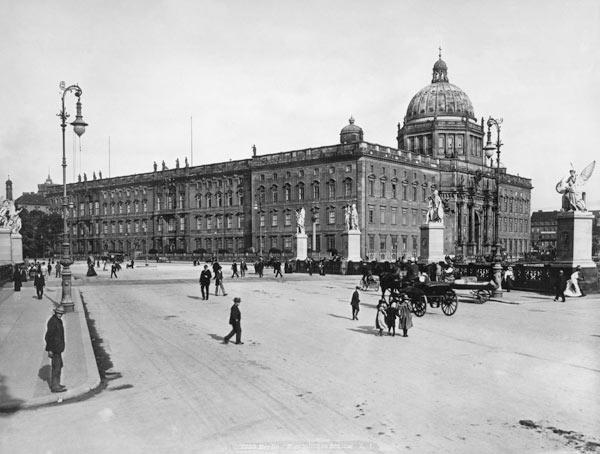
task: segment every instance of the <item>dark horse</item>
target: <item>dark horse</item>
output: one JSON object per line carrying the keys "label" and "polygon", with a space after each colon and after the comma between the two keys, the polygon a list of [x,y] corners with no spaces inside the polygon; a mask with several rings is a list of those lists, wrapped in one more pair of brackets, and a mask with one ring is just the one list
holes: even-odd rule
{"label": "dark horse", "polygon": [[380,284],[382,292],[382,298],[386,297],[385,296],[386,290],[389,290],[391,295],[393,290],[400,291],[403,285],[403,277],[401,274],[399,269],[394,270],[396,271],[390,272],[382,272],[380,275]]}

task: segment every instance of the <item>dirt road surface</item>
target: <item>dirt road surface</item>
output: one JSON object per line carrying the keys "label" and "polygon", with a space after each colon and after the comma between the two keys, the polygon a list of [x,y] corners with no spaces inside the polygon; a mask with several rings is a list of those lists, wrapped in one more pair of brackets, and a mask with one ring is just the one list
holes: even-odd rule
{"label": "dirt road surface", "polygon": [[[416,318],[407,338],[376,335],[374,324],[377,293],[362,291],[359,321],[351,320],[350,296],[359,277],[288,275],[276,281],[268,271],[262,280],[251,274],[244,279],[224,280],[228,295],[201,300],[197,277],[200,268],[165,264],[161,266],[124,270],[116,281],[100,270],[98,278],[78,278],[74,289],[81,292],[104,354],[101,365],[106,371],[106,388],[83,400],[0,416],[0,452],[5,453],[379,453],[543,453],[600,452],[600,327],[600,298],[569,299],[564,305],[542,295],[514,291],[500,302],[475,303],[462,297],[457,311],[451,318],[430,307],[423,318]],[[221,343],[228,330],[229,311],[234,295],[242,298],[243,345]],[[85,269],[74,266],[75,274],[83,277]]]}

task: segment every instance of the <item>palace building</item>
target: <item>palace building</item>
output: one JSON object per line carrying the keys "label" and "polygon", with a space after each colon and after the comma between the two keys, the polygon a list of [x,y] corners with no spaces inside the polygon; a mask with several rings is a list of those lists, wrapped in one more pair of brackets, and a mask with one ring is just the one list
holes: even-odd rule
{"label": "palace building", "polygon": [[[309,254],[327,256],[330,251],[346,251],[344,207],[355,203],[358,210],[362,258],[370,260],[395,260],[403,255],[418,256],[421,224],[425,223],[429,197],[436,188],[444,203],[444,253],[472,259],[490,254],[494,237],[495,195],[499,183],[499,239],[506,253],[518,257],[529,249],[529,232],[531,180],[508,173],[507,169],[490,164],[483,151],[485,131],[483,118],[478,123],[471,100],[461,89],[449,82],[447,65],[440,57],[434,64],[432,81],[412,98],[397,132],[397,149],[366,141],[367,134],[350,117],[349,124],[341,129],[338,144],[260,155],[255,151],[246,159],[194,166],[176,164],[175,168],[154,166],[151,172],[110,178],[85,178],[68,185],[69,207],[67,221],[74,255],[113,253],[132,254],[154,249],[160,253],[201,251],[239,253],[252,251],[267,254],[272,250],[293,252],[297,208],[306,210],[306,232],[309,238]],[[62,212],[62,186],[56,185],[44,188],[52,211]]]}

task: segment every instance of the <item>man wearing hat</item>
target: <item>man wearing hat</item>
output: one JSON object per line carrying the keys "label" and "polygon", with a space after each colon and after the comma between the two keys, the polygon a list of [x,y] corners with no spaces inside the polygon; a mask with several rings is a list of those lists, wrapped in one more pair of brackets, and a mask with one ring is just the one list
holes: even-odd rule
{"label": "man wearing hat", "polygon": [[241,313],[239,309],[239,305],[241,302],[241,298],[235,297],[233,300],[234,304],[231,308],[230,315],[229,324],[232,325],[232,329],[230,333],[225,337],[223,343],[227,344],[231,338],[235,333],[236,337],[236,341],[235,343],[239,345],[244,344],[241,341]]}
{"label": "man wearing hat", "polygon": [[48,320],[47,327],[47,331],[45,336],[46,350],[51,361],[52,372],[51,373],[51,391],[55,393],[66,392],[66,387],[60,384],[61,378],[61,371],[63,366],[62,355],[65,348],[64,327],[61,319],[65,311],[63,305],[58,305],[54,310],[53,316]]}

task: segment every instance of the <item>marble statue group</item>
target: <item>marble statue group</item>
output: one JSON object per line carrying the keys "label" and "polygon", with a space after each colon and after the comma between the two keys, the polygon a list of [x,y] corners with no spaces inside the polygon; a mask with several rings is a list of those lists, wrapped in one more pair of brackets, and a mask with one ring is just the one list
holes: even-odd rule
{"label": "marble statue group", "polygon": [[10,230],[12,234],[17,234],[20,232],[22,225],[21,220],[19,214],[22,210],[22,208],[17,210],[12,200],[2,200],[0,203],[0,228],[5,228]]}
{"label": "marble statue group", "polygon": [[9,229],[13,233],[19,233],[21,226],[21,220],[19,214],[23,209],[16,210],[15,206],[12,200],[3,200],[0,205],[0,226]]}
{"label": "marble statue group", "polygon": [[437,190],[434,190],[432,194],[429,198],[427,216],[427,222],[437,222],[439,223],[443,222],[444,212],[443,203],[441,198]]}
{"label": "marble statue group", "polygon": [[297,233],[302,234],[306,233],[305,232],[305,211],[303,207],[300,208],[296,210],[296,215]]}
{"label": "marble statue group", "polygon": [[585,201],[582,196],[581,188],[591,176],[594,170],[596,161],[593,161],[578,174],[572,165],[568,175],[560,180],[556,185],[556,191],[562,195],[562,210],[566,212],[571,211],[587,211]]}
{"label": "marble statue group", "polygon": [[353,204],[344,206],[344,223],[347,230],[359,230],[358,212],[355,204]]}

